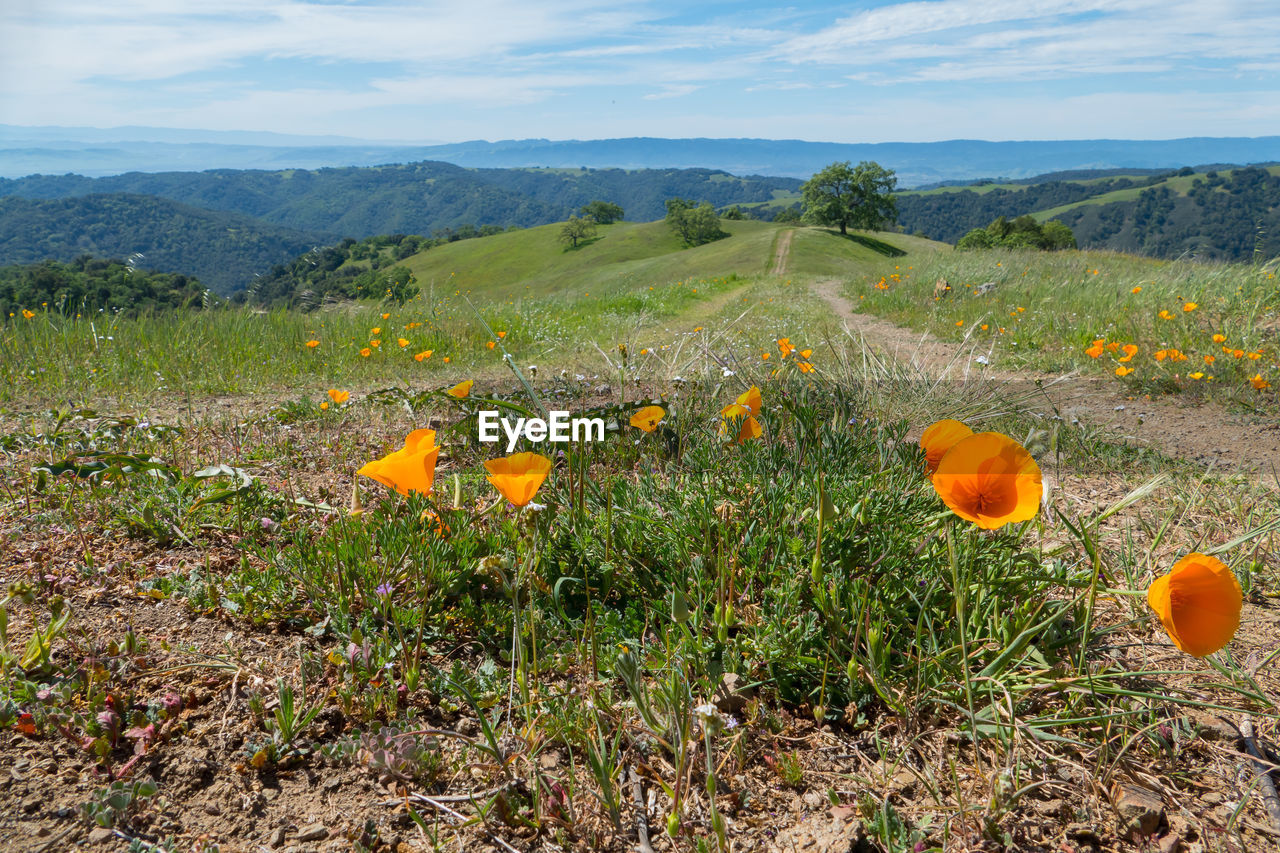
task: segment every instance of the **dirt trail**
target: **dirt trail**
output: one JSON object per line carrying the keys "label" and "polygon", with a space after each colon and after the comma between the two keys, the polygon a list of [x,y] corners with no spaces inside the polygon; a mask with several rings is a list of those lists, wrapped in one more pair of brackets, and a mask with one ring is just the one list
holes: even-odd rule
{"label": "dirt trail", "polygon": [[[1171,399],[1149,399],[1126,394],[1108,379],[1000,370],[1000,356],[975,344],[949,343],[859,312],[843,294],[841,281],[829,279],[816,282],[812,287],[850,331],[860,334],[872,348],[886,353],[900,363],[911,364],[929,377],[971,378],[978,374],[996,382],[1031,383],[1041,379],[1049,397],[1067,420],[1076,420],[1136,445],[1150,446],[1170,455],[1208,465],[1237,467],[1255,472],[1260,481],[1273,484],[1280,469],[1280,418],[1245,415],[1214,404],[1186,405]],[[989,357],[990,366],[977,361]]]}
{"label": "dirt trail", "polygon": [[793,237],[795,233],[795,229],[790,229],[783,232],[779,237],[776,248],[774,262],[769,274],[780,276],[785,274],[786,264]]}

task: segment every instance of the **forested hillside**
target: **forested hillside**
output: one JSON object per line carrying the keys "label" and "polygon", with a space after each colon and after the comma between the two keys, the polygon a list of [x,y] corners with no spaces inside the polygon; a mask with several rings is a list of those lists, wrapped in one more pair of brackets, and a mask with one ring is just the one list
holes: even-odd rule
{"label": "forested hillside", "polygon": [[1056,219],[1071,228],[1080,248],[1104,248],[1162,257],[1177,257],[1186,254],[1209,260],[1247,260],[1257,256],[1271,259],[1280,253],[1280,169],[1251,166],[1201,173],[1186,169],[1148,177],[1117,177],[1076,181],[1052,181],[1024,186],[1008,185],[941,189],[898,196],[899,223],[905,230],[953,243],[970,230],[985,227],[996,219],[1031,215],[1040,220]]}
{"label": "forested hillside", "polygon": [[33,320],[46,310],[68,315],[102,311],[132,315],[145,311],[207,305],[210,301],[200,280],[182,275],[139,269],[134,260],[104,259],[83,255],[68,263],[45,261],[35,264],[0,267],[0,319]]}
{"label": "forested hillside", "polygon": [[0,264],[25,264],[51,259],[65,262],[84,254],[123,258],[135,253],[143,255],[138,266],[194,276],[219,293],[228,293],[245,285],[254,275],[291,260],[314,246],[335,242],[336,235],[277,227],[242,215],[202,209],[151,196],[118,193],[45,200],[0,197]]}
{"label": "forested hillside", "polygon": [[209,209],[245,214],[278,225],[357,238],[389,233],[429,234],[465,225],[528,226],[560,221],[586,203],[599,199],[622,205],[629,219],[647,221],[663,217],[665,199],[677,196],[709,201],[716,206],[770,200],[778,193],[794,192],[801,182],[787,178],[739,177],[708,169],[626,171],[621,169],[467,169],[436,161],[403,165],[308,170],[136,173],[91,179],[76,175],[40,176],[0,181],[0,195],[50,199],[97,193],[126,192],[153,195]]}

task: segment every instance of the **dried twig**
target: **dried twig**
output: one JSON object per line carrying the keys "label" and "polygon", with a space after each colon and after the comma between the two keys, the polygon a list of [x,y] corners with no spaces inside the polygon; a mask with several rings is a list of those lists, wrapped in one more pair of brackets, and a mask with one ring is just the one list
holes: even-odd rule
{"label": "dried twig", "polygon": [[633,767],[628,767],[628,774],[636,812],[637,833],[639,840],[638,853],[654,853],[649,837],[647,818],[647,812],[644,801],[640,778]]}
{"label": "dried twig", "polygon": [[1242,715],[1240,730],[1247,750],[1251,756],[1253,764],[1260,776],[1261,784],[1259,789],[1266,809],[1277,834],[1280,834],[1280,797],[1277,793],[1271,774],[1275,767],[1262,753],[1257,745],[1251,716],[1247,713]]}

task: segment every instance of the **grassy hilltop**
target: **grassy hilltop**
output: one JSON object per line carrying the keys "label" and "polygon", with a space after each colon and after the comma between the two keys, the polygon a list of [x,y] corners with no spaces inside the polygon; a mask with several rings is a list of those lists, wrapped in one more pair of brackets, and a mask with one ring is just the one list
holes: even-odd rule
{"label": "grassy hilltop", "polygon": [[[725,239],[684,249],[662,222],[612,224],[573,250],[551,225],[458,241],[401,258],[421,290],[412,300],[327,301],[311,312],[227,307],[118,314],[18,303],[0,330],[0,766],[8,767],[0,848],[271,849],[310,844],[367,850],[846,851],[1274,849],[1263,793],[1266,765],[1245,757],[1235,725],[1251,726],[1263,756],[1280,732],[1280,679],[1274,666],[1280,580],[1280,291],[1274,263],[1204,265],[1105,252],[962,251],[914,237],[729,220]],[[481,411],[531,418],[545,407],[605,421],[604,440],[578,445],[519,440],[520,458],[477,438]],[[931,479],[921,434],[942,418],[986,434],[955,444]],[[1197,565],[1156,583],[1189,554]]]}

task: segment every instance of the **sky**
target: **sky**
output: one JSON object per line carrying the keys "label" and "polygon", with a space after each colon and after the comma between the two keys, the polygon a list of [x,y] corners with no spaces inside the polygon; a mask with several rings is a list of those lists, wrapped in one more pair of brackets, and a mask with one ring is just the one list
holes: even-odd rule
{"label": "sky", "polygon": [[1100,138],[1161,139],[1191,136],[1280,135],[1280,4],[1273,0],[925,0],[882,2],[764,4],[745,0],[688,3],[611,0],[421,0],[139,0],[8,0],[0,7],[0,124],[114,127],[123,125],[337,135],[383,141],[430,142],[532,138],[591,139],[634,136],[802,139],[841,142]]}

